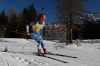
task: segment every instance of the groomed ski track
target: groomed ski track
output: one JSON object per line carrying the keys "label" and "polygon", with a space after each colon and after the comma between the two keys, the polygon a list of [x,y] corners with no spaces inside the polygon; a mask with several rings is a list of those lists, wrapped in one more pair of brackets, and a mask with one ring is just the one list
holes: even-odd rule
{"label": "groomed ski track", "polygon": [[[66,63],[62,63],[58,61],[53,60],[48,58],[36,56],[36,55],[32,53],[36,52],[36,42],[34,40],[28,39],[30,40],[24,39],[8,38],[2,38],[4,39],[0,40],[0,66],[100,66],[100,44],[98,43],[91,44],[87,43],[80,43],[83,45],[78,47],[76,45],[72,45],[64,46],[64,44],[62,43],[58,43],[50,41],[48,41],[44,40],[44,42],[46,45],[49,51],[52,51],[54,53],[64,54],[74,56],[79,58],[72,58],[56,56],[48,55],[51,57],[56,58],[67,62],[69,63],[64,64]],[[7,45],[8,50],[7,52],[3,52],[3,50],[4,50]]]}

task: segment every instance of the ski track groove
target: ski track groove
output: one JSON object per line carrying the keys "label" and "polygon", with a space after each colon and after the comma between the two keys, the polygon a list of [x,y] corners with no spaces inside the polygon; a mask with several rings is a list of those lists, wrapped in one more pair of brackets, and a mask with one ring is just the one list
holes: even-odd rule
{"label": "ski track groove", "polygon": [[10,53],[10,56],[16,59],[18,62],[23,64],[26,65],[23,59],[23,62],[21,59],[23,58],[18,57],[15,53]]}
{"label": "ski track groove", "polygon": [[[31,53],[31,57],[33,55],[33,57],[30,58],[29,55],[18,54],[19,56],[24,58],[28,60],[30,62],[31,60],[31,62],[35,62],[35,63],[40,65],[43,64],[48,65],[48,63],[47,62],[43,62],[35,59],[33,59],[35,55],[32,54]],[[32,61],[32,60],[33,60],[34,61]]]}
{"label": "ski track groove", "polygon": [[[37,64],[39,65],[37,66],[42,66],[40,65],[45,66],[57,66],[59,65],[53,62],[58,62],[60,61],[55,61],[51,59],[42,57],[41,57],[34,55],[32,55],[34,56],[30,55],[31,56],[33,57],[31,57],[32,59],[30,60],[27,59],[29,61],[34,60],[32,62],[36,63]],[[16,56],[20,57],[18,58],[22,58],[22,57],[26,59],[26,57],[27,56],[23,56],[22,54],[16,54]],[[33,59],[35,57],[35,58],[38,57],[37,59]],[[49,59],[49,61],[46,61],[46,58],[48,60]],[[61,63],[63,64],[62,61]],[[29,57],[27,57],[27,58],[28,58]],[[44,61],[44,59],[45,59],[45,60]],[[60,66],[61,66],[61,65],[60,64]]]}
{"label": "ski track groove", "polygon": [[3,55],[7,61],[9,65],[10,66],[16,66],[14,65],[19,66],[24,66],[24,65],[18,62],[17,61],[16,59],[11,56],[7,53],[4,53]]}
{"label": "ski track groove", "polygon": [[[17,53],[16,55],[15,53],[16,59],[25,64],[28,64],[28,66],[41,66],[41,63],[40,62],[33,59],[31,59],[26,56],[25,56],[22,54]],[[13,55],[13,57],[14,57],[14,56]]]}
{"label": "ski track groove", "polygon": [[1,56],[0,60],[1,58],[2,59],[5,65],[5,66],[9,66],[9,64],[5,58],[0,54],[0,58]]}

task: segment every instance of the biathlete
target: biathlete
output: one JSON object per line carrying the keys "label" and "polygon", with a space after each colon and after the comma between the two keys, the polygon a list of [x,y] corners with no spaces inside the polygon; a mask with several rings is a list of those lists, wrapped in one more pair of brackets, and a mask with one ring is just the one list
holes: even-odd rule
{"label": "biathlete", "polygon": [[[46,49],[45,45],[44,45],[42,37],[40,33],[40,32],[43,28],[45,23],[46,18],[45,14],[40,14],[38,17],[38,19],[35,23],[34,20],[32,24],[31,25],[31,33],[30,34],[34,39],[37,43],[37,47],[38,55],[41,55],[50,53],[51,52],[47,52]],[[43,53],[40,51],[43,50]]]}

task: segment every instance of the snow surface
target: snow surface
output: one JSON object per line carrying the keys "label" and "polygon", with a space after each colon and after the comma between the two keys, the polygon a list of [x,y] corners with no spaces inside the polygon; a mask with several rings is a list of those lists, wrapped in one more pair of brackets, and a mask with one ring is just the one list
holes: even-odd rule
{"label": "snow surface", "polygon": [[[65,43],[61,43],[54,41],[48,41],[44,40],[44,42],[48,50],[49,51],[55,53],[63,54],[68,55],[75,56],[79,58],[74,58],[64,57],[56,56],[48,55],[51,57],[56,58],[60,60],[62,60],[67,62],[69,63],[63,63],[58,61],[43,57],[37,56],[35,54],[36,50],[37,52],[36,48],[36,44],[37,44],[34,40],[30,39],[13,38],[0,38],[0,66],[100,66],[100,43],[91,43],[93,44],[89,43],[91,44],[85,42],[84,44],[84,42],[80,43],[77,47],[77,45],[78,44],[74,43],[71,45],[65,45]],[[5,49],[6,47],[8,50],[7,52],[3,52]]]}

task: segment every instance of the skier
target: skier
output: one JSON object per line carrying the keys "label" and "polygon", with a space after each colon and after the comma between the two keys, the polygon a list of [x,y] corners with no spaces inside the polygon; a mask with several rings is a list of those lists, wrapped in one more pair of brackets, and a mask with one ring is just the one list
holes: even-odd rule
{"label": "skier", "polygon": [[[46,51],[46,48],[43,42],[43,40],[40,34],[40,32],[44,26],[46,18],[45,14],[40,14],[38,17],[37,21],[35,23],[34,20],[32,24],[31,25],[31,33],[30,34],[34,39],[37,43],[38,56],[39,55],[41,55],[49,53],[49,52]],[[43,49],[44,53],[41,52],[41,49]]]}

